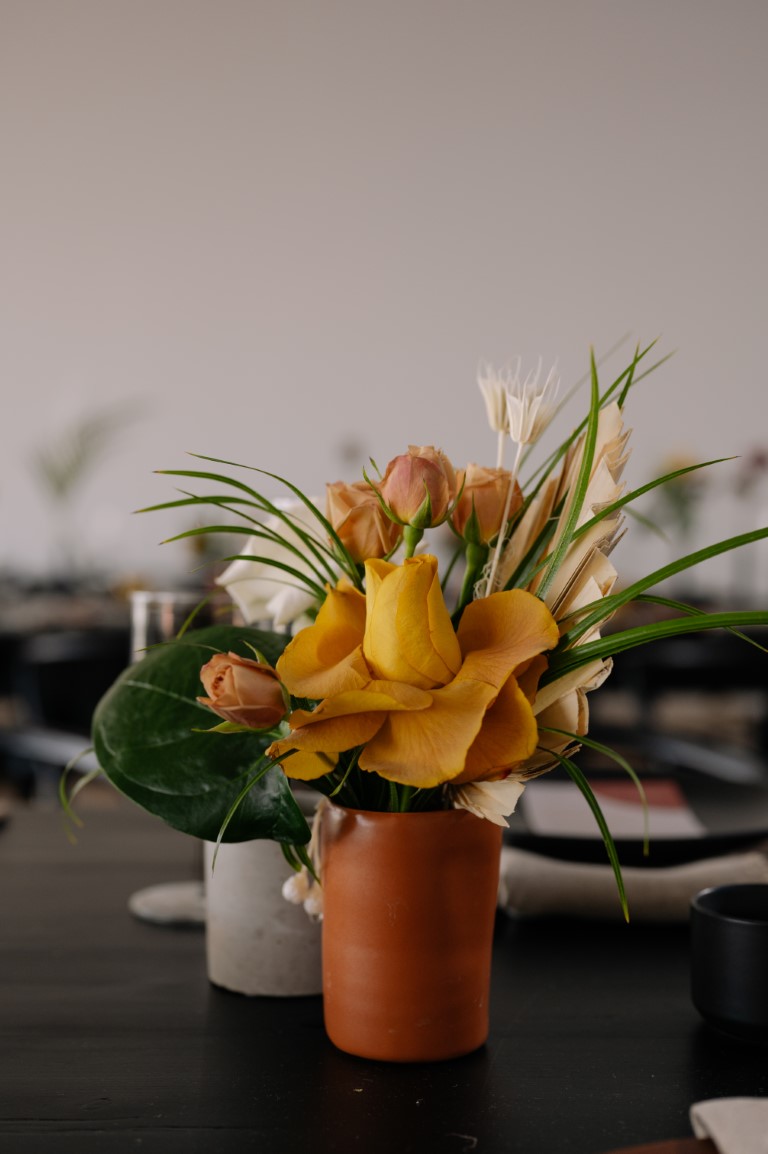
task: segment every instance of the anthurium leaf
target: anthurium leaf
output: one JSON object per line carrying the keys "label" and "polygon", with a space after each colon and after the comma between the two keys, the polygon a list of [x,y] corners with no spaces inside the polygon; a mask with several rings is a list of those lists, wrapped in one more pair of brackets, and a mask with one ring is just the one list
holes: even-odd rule
{"label": "anthurium leaf", "polygon": [[[308,843],[311,832],[282,771],[276,766],[268,772],[251,790],[231,819],[221,840],[227,842],[237,842],[263,838],[293,845]],[[222,826],[240,790],[237,783],[229,782],[213,793],[179,797],[145,789],[123,776],[114,765],[109,777],[115,787],[147,811],[156,815],[173,828],[213,843],[217,841]]]}
{"label": "anthurium leaf", "polygon": [[[250,658],[255,647],[271,662],[276,661],[289,638],[284,635],[228,625],[217,625],[187,633],[182,639],[152,649],[142,660],[125,670],[98,705],[93,720],[93,746],[104,773],[119,790],[175,828],[207,840],[216,840],[223,822],[244,785],[263,762],[263,753],[272,740],[268,734],[199,732],[210,729],[216,715],[195,700],[205,692],[200,681],[200,667],[216,652],[234,652]],[[265,774],[251,789],[227,828],[225,841],[238,841],[264,837],[295,844],[306,842],[310,832],[281,769],[276,767]]]}

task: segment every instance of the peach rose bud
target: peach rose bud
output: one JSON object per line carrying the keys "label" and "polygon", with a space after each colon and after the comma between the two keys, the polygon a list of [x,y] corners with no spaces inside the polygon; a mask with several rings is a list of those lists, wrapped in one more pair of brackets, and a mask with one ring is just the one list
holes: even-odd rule
{"label": "peach rose bud", "polygon": [[326,516],[354,560],[359,563],[371,558],[382,558],[392,551],[400,536],[399,526],[388,517],[382,508],[375,492],[367,482],[357,482],[350,484],[340,481],[327,485]]}
{"label": "peach rose bud", "polygon": [[[473,544],[487,544],[498,534],[504,514],[505,505],[511,481],[511,472],[500,468],[489,468],[470,463],[465,470],[460,470],[457,475],[457,484],[461,493],[452,517],[452,524],[458,533]],[[512,517],[522,504],[522,494],[519,485],[515,481],[508,517]]]}
{"label": "peach rose bud", "polygon": [[231,652],[227,654],[218,653],[201,669],[200,677],[208,696],[197,698],[198,702],[208,707],[225,720],[259,730],[271,729],[281,721],[287,712],[283,691],[276,671],[269,666]]}
{"label": "peach rose bud", "polygon": [[423,529],[438,525],[445,520],[456,494],[456,476],[453,466],[445,454],[431,446],[409,446],[408,452],[393,459],[388,465],[380,487],[382,498],[396,519],[404,524]]}

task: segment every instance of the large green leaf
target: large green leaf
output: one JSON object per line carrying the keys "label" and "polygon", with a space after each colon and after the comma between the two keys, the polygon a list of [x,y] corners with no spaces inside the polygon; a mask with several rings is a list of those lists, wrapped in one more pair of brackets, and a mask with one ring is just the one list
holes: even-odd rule
{"label": "large green leaf", "polygon": [[[175,828],[206,840],[216,840],[225,817],[247,781],[263,763],[263,753],[272,738],[256,732],[224,734],[195,731],[210,729],[219,720],[195,699],[204,693],[200,680],[200,667],[217,651],[233,651],[245,657],[253,657],[252,645],[270,662],[276,661],[289,638],[283,635],[228,625],[218,625],[187,633],[182,639],[153,649],[142,660],[125,670],[98,705],[93,719],[93,745],[101,768],[118,790]],[[224,840],[235,841],[265,838],[296,844],[306,843],[310,831],[280,767],[274,767],[255,783],[226,829]]]}

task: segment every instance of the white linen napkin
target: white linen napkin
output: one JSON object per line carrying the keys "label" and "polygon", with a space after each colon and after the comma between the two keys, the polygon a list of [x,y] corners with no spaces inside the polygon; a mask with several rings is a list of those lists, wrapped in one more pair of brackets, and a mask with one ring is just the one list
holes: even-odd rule
{"label": "white linen napkin", "polygon": [[697,1138],[708,1138],[713,1142],[720,1154],[768,1154],[768,1098],[721,1098],[696,1103],[691,1106],[690,1117],[694,1133]]}
{"label": "white linen napkin", "polygon": [[[586,864],[560,860],[514,847],[504,846],[502,850],[499,901],[501,907],[511,913],[526,916],[563,915],[621,921],[623,917],[618,900],[615,879],[610,865]],[[622,870],[632,921],[684,922],[688,920],[690,899],[699,891],[710,886],[727,884],[768,882],[768,843],[762,843],[748,850],[664,868],[627,867]]]}

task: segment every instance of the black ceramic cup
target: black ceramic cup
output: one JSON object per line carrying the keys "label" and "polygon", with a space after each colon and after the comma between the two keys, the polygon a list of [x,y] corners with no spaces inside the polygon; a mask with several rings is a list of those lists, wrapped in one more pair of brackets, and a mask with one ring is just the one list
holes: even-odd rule
{"label": "black ceramic cup", "polygon": [[757,1041],[768,1041],[768,884],[736,884],[711,888],[698,893],[691,901],[691,994],[694,1005],[710,1025],[729,1034]]}

